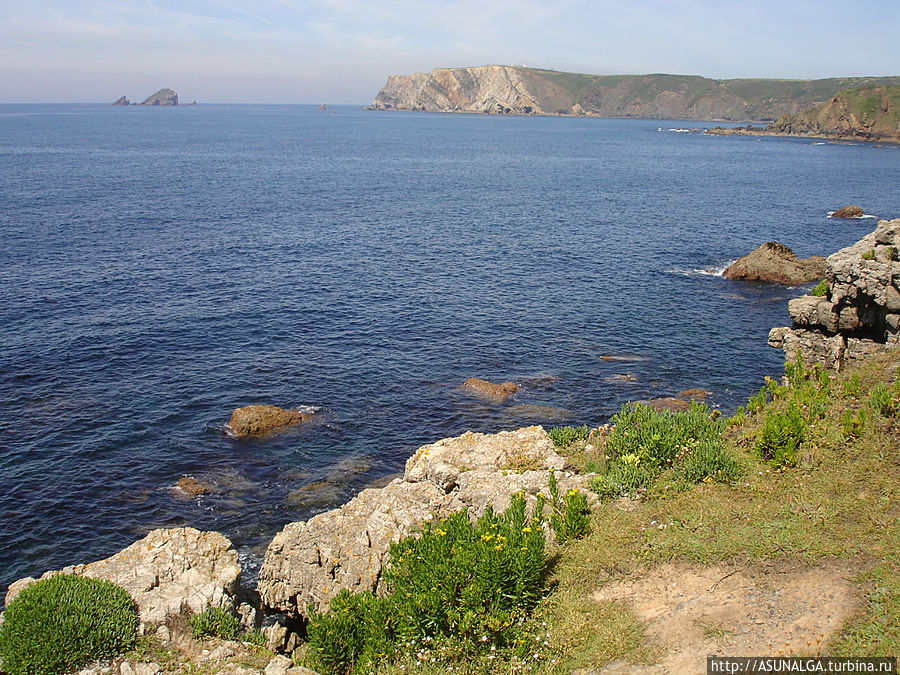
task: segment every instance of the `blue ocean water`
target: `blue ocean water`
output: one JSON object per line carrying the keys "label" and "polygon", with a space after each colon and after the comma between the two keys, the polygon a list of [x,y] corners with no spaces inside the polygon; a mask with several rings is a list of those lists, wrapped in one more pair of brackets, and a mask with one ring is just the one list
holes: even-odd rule
{"label": "blue ocean water", "polygon": [[[804,289],[731,282],[709,273],[770,239],[788,243],[802,256],[832,253],[874,228],[875,220],[827,220],[826,212],[852,202],[881,217],[899,216],[900,152],[894,147],[824,144],[788,139],[723,138],[666,130],[703,125],[660,121],[388,113],[341,107],[325,112],[307,106],[201,106],[170,109],[89,105],[19,106],[0,106],[0,529],[0,588],[22,576],[110,555],[156,526],[188,525],[225,532],[252,563],[278,528],[349,498],[364,485],[397,471],[418,445],[467,430],[496,431],[531,424],[602,423],[628,400],[671,394],[689,387],[709,388],[715,404],[731,410],[781,368],[781,354],[765,345],[768,328],[787,323],[786,302]],[[317,408],[317,421],[262,439],[234,440],[223,429],[233,407],[259,402]],[[501,406],[466,397],[457,387],[468,376],[521,383],[521,392]],[[214,485],[215,492],[190,500],[170,487],[185,474]]]}

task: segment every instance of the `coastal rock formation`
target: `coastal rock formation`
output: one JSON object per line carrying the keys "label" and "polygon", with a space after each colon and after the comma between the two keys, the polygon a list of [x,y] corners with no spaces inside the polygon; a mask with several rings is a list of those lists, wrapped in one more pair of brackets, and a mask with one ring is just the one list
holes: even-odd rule
{"label": "coastal rock formation", "polygon": [[115,101],[110,105],[121,106],[126,106],[130,105],[130,101],[128,100],[126,96],[122,96]]}
{"label": "coastal rock formation", "polygon": [[379,489],[367,489],[342,507],[318,515],[304,522],[291,523],[275,536],[268,549],[260,572],[259,593],[266,606],[294,615],[306,616],[309,606],[320,612],[341,589],[377,591],[390,544],[416,531],[425,522],[467,508],[480,515],[489,505],[501,510],[508,505],[511,494],[524,489],[530,503],[534,504],[538,493],[548,494],[550,470],[556,470],[561,490],[586,487],[591,476],[576,476],[563,472],[564,460],[555,450],[548,434],[539,426],[492,434],[468,433],[421,447],[407,462],[404,476]]}
{"label": "coastal rock formation", "polygon": [[[150,624],[164,623],[169,618],[188,610],[195,613],[203,612],[209,607],[233,602],[239,590],[240,568],[237,553],[228,539],[216,532],[202,532],[193,528],[155,529],[144,538],[109,558],[87,564],[67,567],[60,571],[45,572],[41,579],[60,573],[81,575],[110,581],[124,588],[134,599],[139,609],[142,633]],[[6,600],[8,604],[24,588],[35,582],[34,578],[29,577],[15,582],[10,586]]]}
{"label": "coastal rock formation", "polygon": [[178,480],[174,487],[182,492],[186,495],[192,497],[200,496],[209,493],[211,490],[210,486],[204,483],[197,481],[194,477],[188,476],[184,476]]}
{"label": "coastal rock formation", "polygon": [[767,127],[767,131],[793,135],[826,136],[846,139],[877,140],[900,142],[900,85],[895,81],[840,91],[828,101],[811,110],[785,115]]}
{"label": "coastal rock formation", "polygon": [[825,259],[821,257],[812,257],[802,260],[788,247],[776,242],[767,242],[726,268],[723,274],[726,279],[760,281],[790,285],[808,283],[822,278],[825,270]]}
{"label": "coastal rock formation", "polygon": [[144,100],[140,105],[151,106],[178,106],[178,96],[172,89],[163,88],[153,94]]}
{"label": "coastal rock formation", "polygon": [[860,218],[864,216],[864,211],[861,207],[854,205],[847,205],[830,214],[832,218],[843,218],[847,219],[852,218]]}
{"label": "coastal rock formation", "polygon": [[471,392],[495,402],[502,402],[519,390],[518,385],[512,382],[506,382],[500,385],[495,384],[481,379],[472,377],[467,379],[462,386],[464,390]]}
{"label": "coastal rock formation", "polygon": [[663,74],[616,76],[599,76],[514,66],[492,65],[460,68],[440,68],[427,73],[392,75],[374,100],[372,108],[386,110],[411,110],[513,114],[557,114],[583,116],[637,117],[661,119],[726,120],[775,120],[787,113],[798,113],[826,102],[841,90],[855,87],[900,83],[900,78],[834,78],[826,80],[715,80],[701,77]]}
{"label": "coastal rock formation", "polygon": [[854,244],[828,257],[824,276],[828,286],[826,297],[806,296],[789,301],[789,310],[793,326],[773,328],[769,335],[769,345],[784,349],[786,360],[795,360],[799,350],[807,362],[818,362],[831,369],[839,370],[846,364],[900,343],[900,253],[900,218],[891,221],[881,220],[875,231]]}
{"label": "coastal rock formation", "polygon": [[301,412],[295,409],[286,410],[272,405],[251,405],[235,409],[227,425],[228,429],[236,436],[241,437],[265,434],[279,428],[304,422],[310,419],[314,414],[306,412]]}

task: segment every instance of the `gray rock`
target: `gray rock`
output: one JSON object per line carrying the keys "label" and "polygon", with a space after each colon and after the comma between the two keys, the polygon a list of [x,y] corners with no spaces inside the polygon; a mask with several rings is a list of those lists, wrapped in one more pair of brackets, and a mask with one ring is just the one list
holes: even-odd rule
{"label": "gray rock", "polygon": [[[232,602],[239,588],[240,570],[237,553],[228,539],[216,532],[202,532],[193,528],[155,529],[144,538],[109,558],[84,565],[78,565],[64,568],[60,573],[75,574],[108,580],[124,588],[134,599],[139,609],[142,633],[150,624],[164,623],[167,618],[189,611],[199,613],[210,607]],[[27,578],[11,584],[7,598],[8,603],[26,586],[34,583],[35,579]],[[46,578],[60,572],[47,572],[40,578]]]}
{"label": "gray rock", "polygon": [[575,477],[561,472],[565,464],[543,427],[536,426],[494,434],[467,433],[421,447],[407,462],[404,476],[379,489],[366,489],[342,507],[318,515],[305,522],[291,523],[275,536],[265,555],[258,588],[263,601],[268,607],[296,616],[308,616],[308,606],[322,612],[341,589],[378,591],[383,566],[386,562],[390,544],[416,532],[427,522],[467,508],[480,516],[489,505],[498,510],[506,508],[512,493],[524,491],[533,504],[538,493],[547,494],[551,470],[557,470],[561,490],[586,487],[590,477]]}
{"label": "gray rock", "polygon": [[896,219],[891,221],[883,220],[879,221],[874,234],[874,239],[877,244],[892,246],[900,246],[900,219]]}

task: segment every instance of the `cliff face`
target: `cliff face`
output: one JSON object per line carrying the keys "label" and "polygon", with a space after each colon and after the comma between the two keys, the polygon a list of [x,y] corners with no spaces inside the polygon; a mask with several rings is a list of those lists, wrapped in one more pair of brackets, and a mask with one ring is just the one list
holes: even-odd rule
{"label": "cliff face", "polygon": [[793,326],[773,328],[769,335],[769,345],[784,349],[786,360],[795,360],[799,350],[809,364],[815,362],[838,371],[845,365],[900,344],[900,266],[897,248],[900,244],[900,219],[880,221],[875,231],[867,235],[855,244],[827,257],[825,275],[827,291],[825,296],[804,296],[790,301],[788,307]]}
{"label": "cliff face", "polygon": [[828,101],[839,91],[855,86],[882,84],[900,85],[900,78],[838,78],[812,81],[794,80],[714,80],[702,77],[674,75],[596,76],[511,66],[482,66],[464,68],[436,69],[431,72],[392,76],[374,99],[373,108],[379,109],[528,114],[557,114],[672,119],[723,120],[776,119],[788,113],[796,113]]}
{"label": "cliff face", "polygon": [[876,85],[840,92],[826,103],[812,110],[795,114],[788,114],[769,126],[767,130],[782,133],[820,135],[869,140],[879,140],[900,141],[900,85]]}
{"label": "cliff face", "polygon": [[374,107],[384,109],[442,111],[454,112],[537,113],[544,112],[519,71],[515,68],[503,66],[484,66],[468,68],[448,69],[435,69],[430,74],[418,73],[407,76],[390,76],[386,85],[375,98]]}

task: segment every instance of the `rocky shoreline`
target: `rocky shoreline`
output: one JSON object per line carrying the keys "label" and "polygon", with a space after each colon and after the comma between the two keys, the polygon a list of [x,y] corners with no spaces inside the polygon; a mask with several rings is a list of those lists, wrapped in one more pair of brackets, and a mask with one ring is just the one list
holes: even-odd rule
{"label": "rocky shoreline", "polygon": [[[491,434],[469,432],[422,446],[406,462],[404,474],[383,487],[365,489],[347,503],[303,521],[290,523],[274,536],[267,549],[256,589],[242,589],[239,556],[225,535],[187,527],[156,530],[109,558],[42,574],[42,579],[61,573],[104,579],[122,586],[134,599],[139,611],[139,633],[154,636],[164,645],[184,642],[186,616],[224,605],[232,606],[246,630],[262,630],[269,651],[289,654],[299,643],[294,631],[312,611],[323,611],[341,590],[378,592],[390,544],[417,532],[425,523],[464,509],[475,515],[506,508],[512,494],[523,493],[530,504],[536,504],[539,494],[549,498],[551,476],[555,476],[562,491],[581,490],[596,502],[597,496],[588,489],[595,474],[573,472],[542,426],[533,426]],[[900,219],[880,221],[875,231],[825,260],[825,293],[793,299],[788,306],[794,326],[771,329],[769,344],[784,349],[787,360],[795,359],[801,350],[805,359],[839,371],[846,364],[900,344]],[[299,675],[311,673],[278,655],[261,669],[226,666],[226,661],[241,650],[239,643],[219,643],[218,672],[232,672],[236,675]],[[83,675],[107,673],[155,675],[163,670],[157,663],[125,661],[84,670]],[[10,585],[6,603],[37,579],[27,577]],[[681,394],[683,401],[705,398],[706,392],[692,389]],[[591,435],[583,446],[586,454],[597,450],[597,438]],[[298,411],[287,411],[286,425],[301,422]],[[479,380],[476,393],[489,384]],[[268,407],[262,413],[276,415]]]}

